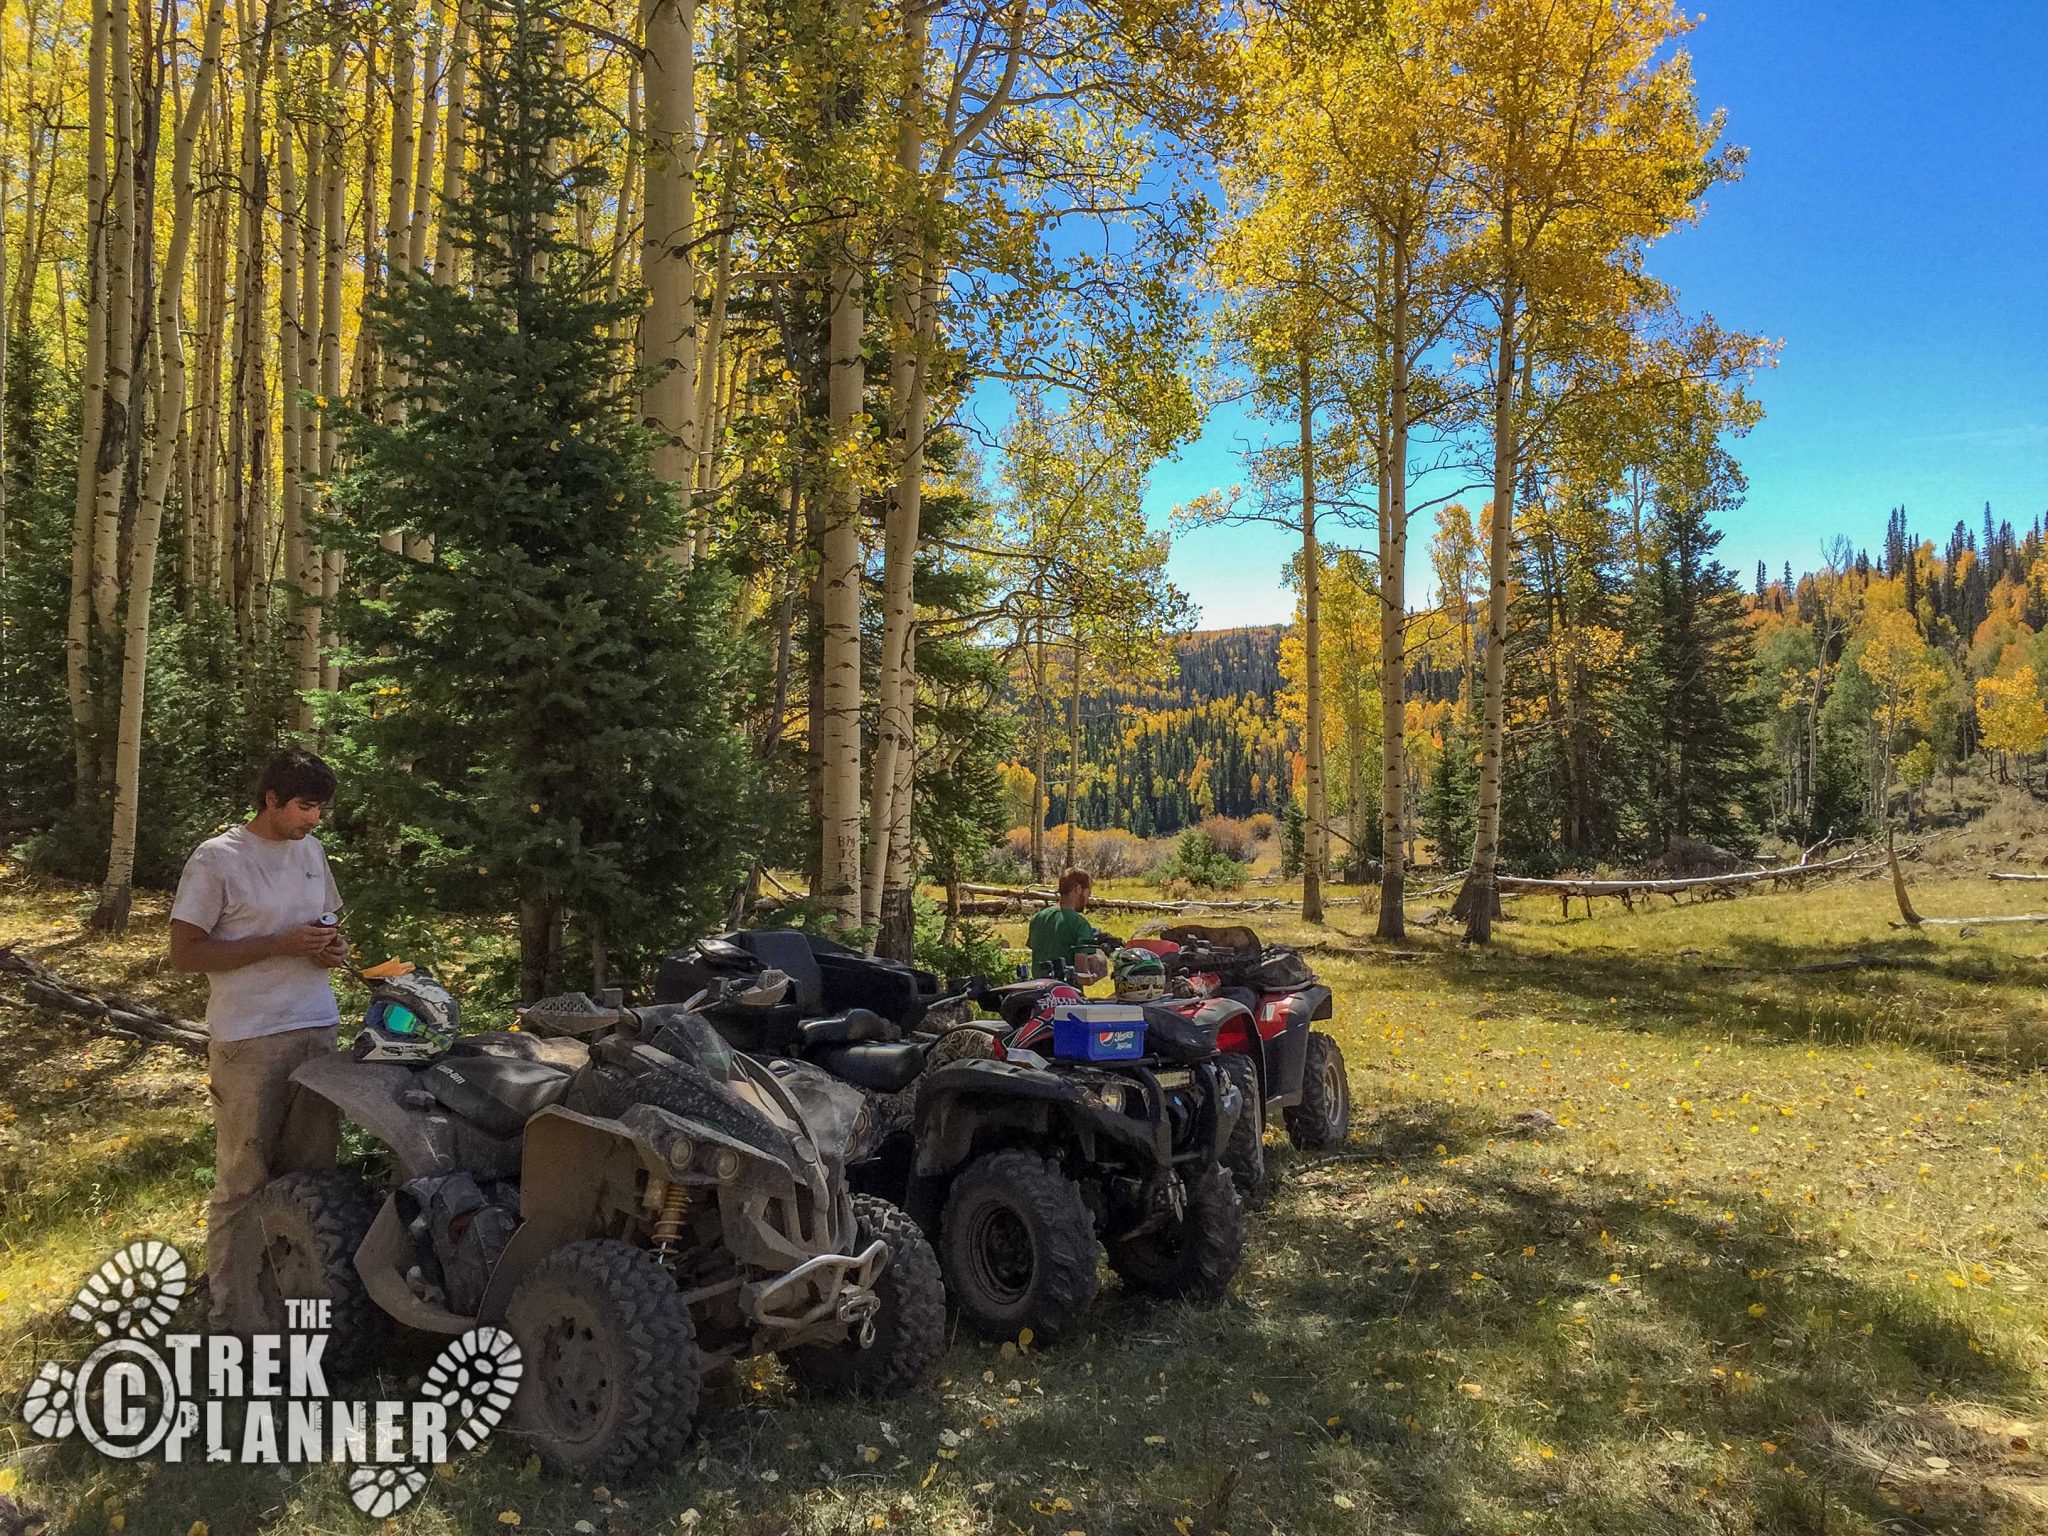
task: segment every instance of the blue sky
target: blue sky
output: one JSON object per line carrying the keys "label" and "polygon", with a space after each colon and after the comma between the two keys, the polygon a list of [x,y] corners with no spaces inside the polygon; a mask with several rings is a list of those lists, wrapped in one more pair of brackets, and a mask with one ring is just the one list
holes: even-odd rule
{"label": "blue sky", "polygon": [[[1942,537],[1960,516],[1976,527],[1985,502],[2019,527],[2048,508],[2048,134],[2040,82],[2048,76],[2048,9],[2038,1],[1714,0],[1690,42],[1703,105],[1727,109],[1729,139],[1750,149],[1745,180],[1716,190],[1704,220],[1654,249],[1651,269],[1678,288],[1687,309],[1784,342],[1779,364],[1756,385],[1767,418],[1736,450],[1751,480],[1747,504],[1727,520],[1722,557],[1747,579],[1758,559],[1807,569],[1834,534],[1877,547],[1889,508],[1904,503],[1917,532]],[[1279,529],[1200,530],[1179,535],[1168,572],[1201,605],[1207,626],[1284,621],[1293,605],[1279,578],[1290,542]],[[1154,474],[1147,510],[1161,521],[1175,504],[1242,478],[1241,446],[1265,429],[1235,412],[1217,413],[1201,440]],[[1423,578],[1419,538],[1410,580]]]}

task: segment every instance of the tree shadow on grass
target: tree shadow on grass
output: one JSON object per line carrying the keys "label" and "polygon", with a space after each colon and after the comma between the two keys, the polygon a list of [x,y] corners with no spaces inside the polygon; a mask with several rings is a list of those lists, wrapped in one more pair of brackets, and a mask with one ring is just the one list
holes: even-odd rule
{"label": "tree shadow on grass", "polygon": [[[519,1511],[525,1529],[668,1533],[693,1508],[701,1530],[757,1536],[885,1530],[1184,1535],[1200,1532],[1653,1533],[2017,1532],[2028,1527],[1970,1462],[1966,1438],[1929,1438],[1955,1470],[1927,1481],[1888,1481],[1851,1450],[1915,1405],[1912,1434],[1936,1437],[1943,1406],[1982,1403],[2019,1418],[2039,1413],[2031,1375],[1950,1315],[1824,1250],[1801,1209],[1738,1194],[1708,1211],[1619,1176],[1549,1171],[1484,1153],[1511,1126],[1428,1101],[1371,1117],[1343,1153],[1314,1159],[1275,1149],[1281,1189],[1254,1225],[1244,1276],[1221,1307],[1157,1304],[1111,1285],[1079,1334],[1049,1351],[959,1338],[934,1384],[880,1403],[804,1398],[774,1368],[748,1368],[714,1395],[678,1471],[601,1503],[590,1486],[524,1475],[525,1446],[508,1432],[429,1485],[435,1520],[458,1529],[493,1529],[501,1511]],[[145,1466],[126,1470],[128,1508],[210,1520],[213,1531],[333,1528],[352,1521],[339,1474]],[[106,1469],[69,1447],[50,1470],[76,1485]],[[396,1378],[354,1390],[369,1396],[404,1394]]]}
{"label": "tree shadow on grass", "polygon": [[1960,1063],[2029,1069],[2048,1065],[2048,1023],[2036,1018],[2004,1018],[1982,1005],[1981,992],[1989,984],[2048,994],[2048,963],[2011,957],[1972,955],[1916,934],[1860,944],[1855,952],[1875,962],[1859,969],[1813,971],[1797,969],[1848,957],[1759,935],[1737,935],[1696,956],[1666,958],[1631,950],[1582,949],[1557,954],[1506,942],[1485,955],[1446,949],[1426,953],[1423,963],[1451,986],[1486,988],[1498,1012],[1552,1013],[1563,1003],[1582,1022],[1652,1034],[1744,1032],[1756,1044],[1800,1045],[1894,1043],[1924,1049]]}

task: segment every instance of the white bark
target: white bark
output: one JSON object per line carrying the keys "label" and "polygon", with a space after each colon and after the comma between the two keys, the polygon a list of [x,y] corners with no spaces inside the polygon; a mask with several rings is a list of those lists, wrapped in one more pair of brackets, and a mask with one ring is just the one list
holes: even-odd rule
{"label": "white bark", "polygon": [[1301,507],[1304,678],[1304,792],[1305,808],[1302,917],[1305,921],[1322,922],[1324,914],[1322,885],[1325,878],[1328,842],[1322,714],[1320,588],[1322,560],[1317,530],[1317,500],[1311,363],[1305,344],[1298,361],[1298,398]]}
{"label": "white bark", "polygon": [[95,0],[89,41],[87,186],[89,242],[81,442],[75,485],[73,556],[66,639],[67,683],[75,756],[75,790],[81,805],[92,791],[95,774],[91,740],[93,716],[89,668],[93,630],[93,566],[99,447],[103,430],[108,310],[107,257],[111,214],[107,152],[107,58],[111,12],[110,0]]}
{"label": "white bark", "polygon": [[[640,335],[641,364],[650,373],[641,400],[643,422],[655,436],[653,468],[687,507],[691,497],[697,439],[693,395],[697,364],[697,327],[694,313],[696,273],[691,247],[695,223],[694,188],[696,133],[694,90],[694,0],[643,0],[645,214],[642,238],[642,278],[650,296]],[[670,553],[686,567],[692,554],[687,537]]]}
{"label": "white bark", "polygon": [[203,32],[199,70],[177,125],[173,166],[174,219],[163,265],[157,323],[164,359],[154,413],[156,428],[143,479],[129,561],[121,689],[114,776],[114,813],[109,861],[94,926],[118,930],[125,927],[130,907],[140,792],[139,776],[152,590],[165,497],[178,452],[185,394],[185,360],[182,339],[182,297],[194,215],[194,150],[218,67],[224,0],[209,0]]}
{"label": "white bark", "polygon": [[860,631],[862,550],[859,479],[846,449],[858,430],[865,387],[861,348],[865,321],[864,296],[859,272],[844,252],[834,254],[828,285],[828,402],[830,443],[820,557],[822,680],[814,711],[822,762],[820,817],[821,854],[819,883],[814,893],[846,930],[861,924],[861,676]]}

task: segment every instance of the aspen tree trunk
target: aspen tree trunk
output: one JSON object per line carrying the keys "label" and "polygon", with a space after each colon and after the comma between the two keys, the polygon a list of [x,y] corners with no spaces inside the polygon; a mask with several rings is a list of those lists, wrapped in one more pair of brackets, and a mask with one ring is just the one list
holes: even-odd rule
{"label": "aspen tree trunk", "polygon": [[[913,962],[915,949],[915,921],[913,900],[916,870],[912,821],[912,804],[916,753],[914,739],[898,752],[895,763],[895,783],[891,803],[892,823],[888,831],[890,858],[884,881],[881,952],[888,958]],[[914,678],[917,631],[914,623],[906,640],[905,667]]]}
{"label": "aspen tree trunk", "polygon": [[[360,283],[359,300],[366,300],[381,284],[382,259],[387,229],[378,216],[377,198],[382,176],[380,153],[382,138],[378,110],[379,80],[375,36],[364,40],[362,131],[363,147],[355,217],[343,226],[360,230],[361,244],[359,261]],[[379,366],[378,349],[372,327],[358,325],[342,397],[354,408],[368,413],[375,395]],[[395,553],[399,546],[396,534],[386,532],[379,544]],[[344,254],[344,282],[346,278],[346,258]]]}
{"label": "aspen tree trunk", "polygon": [[195,184],[193,169],[195,145],[218,67],[224,0],[208,0],[199,69],[176,129],[173,171],[173,223],[162,272],[157,325],[164,355],[154,412],[157,428],[148,456],[130,555],[114,784],[114,814],[108,866],[92,927],[113,931],[124,930],[130,912],[140,790],[139,778],[152,588],[164,502],[177,455],[185,392],[185,365],[181,321],[183,286],[194,218]]}
{"label": "aspen tree trunk", "polygon": [[89,47],[88,95],[88,263],[81,443],[76,477],[71,582],[66,635],[67,687],[74,751],[74,799],[80,810],[88,806],[96,790],[90,664],[93,637],[93,570],[100,447],[104,423],[109,306],[108,248],[112,235],[107,144],[107,73],[113,0],[94,0]]}
{"label": "aspen tree trunk", "polygon": [[[324,255],[321,308],[321,381],[319,421],[319,473],[323,486],[333,475],[338,443],[335,409],[342,397],[341,350],[341,316],[346,232],[345,212],[346,164],[344,157],[344,125],[338,112],[329,120],[323,160],[327,170],[323,219]],[[316,630],[322,650],[319,660],[319,687],[329,693],[338,686],[338,670],[326,648],[331,638],[326,629],[342,575],[340,552],[322,549],[319,559],[319,609]],[[340,101],[347,66],[342,45],[330,44],[330,100]],[[365,188],[365,210],[370,196]]]}
{"label": "aspen tree trunk", "polygon": [[[729,139],[716,213],[717,243],[709,311],[699,352],[695,416],[699,437],[693,483],[700,504],[708,505],[717,488],[718,458],[723,439],[724,421],[718,402],[721,368],[727,361],[725,344],[733,263],[736,187],[745,174],[747,136],[736,132]],[[747,94],[745,36],[741,31],[734,51],[734,111],[744,114]],[[699,558],[708,552],[710,532],[708,520],[699,524],[694,549]],[[735,366],[724,367],[729,387],[738,371]]]}
{"label": "aspen tree trunk", "polygon": [[1047,799],[1045,787],[1048,765],[1048,679],[1043,615],[1037,618],[1033,645],[1034,755],[1030,851],[1033,882],[1043,882],[1047,872],[1045,842]]}
{"label": "aspen tree trunk", "polygon": [[[1342,709],[1350,749],[1347,754],[1346,778],[1352,865],[1361,867],[1367,856],[1370,816],[1365,798],[1366,784],[1362,749],[1367,726],[1363,689],[1356,682],[1354,677],[1345,690]],[[1347,673],[1355,670],[1347,666]]]}
{"label": "aspen tree trunk", "polygon": [[[267,573],[270,402],[267,373],[264,236],[268,203],[268,164],[262,152],[263,92],[270,57],[269,24],[276,14],[274,3],[262,21],[251,15],[237,44],[242,83],[239,200],[235,261],[235,312],[227,495],[216,592],[221,601],[233,604],[246,651],[253,658],[267,637],[268,577]],[[281,267],[297,261],[291,232],[293,187],[282,185],[280,210],[285,230]],[[293,380],[287,374],[284,413],[287,426],[294,421]],[[280,143],[288,155],[290,127],[280,122]],[[288,315],[281,315],[284,329],[293,323]]]}
{"label": "aspen tree trunk", "polygon": [[324,136],[318,122],[310,119],[305,123],[305,168],[300,235],[297,374],[291,385],[297,401],[296,503],[291,513],[296,536],[290,545],[288,583],[293,610],[292,653],[294,688],[293,729],[303,734],[312,730],[314,696],[319,688],[319,643],[322,570],[319,553],[311,538],[310,519],[313,498],[311,484],[319,474],[318,413],[304,398],[317,391],[321,362],[320,292],[328,168],[324,156]]}
{"label": "aspen tree trunk", "polygon": [[[200,393],[190,458],[192,488],[184,508],[184,522],[194,553],[187,560],[184,599],[188,612],[197,594],[215,589],[223,500],[219,493],[219,468],[222,450],[222,374],[232,334],[226,327],[229,205],[224,197],[215,195],[207,222],[208,252],[201,298],[199,383]],[[225,184],[229,171],[221,160],[222,142],[215,138],[212,160],[216,185]]]}
{"label": "aspen tree trunk", "polygon": [[385,281],[390,282],[407,270],[411,246],[412,181],[418,149],[415,124],[415,106],[418,90],[415,42],[416,9],[407,0],[395,5],[389,24],[392,30],[390,164],[383,246]]}
{"label": "aspen tree trunk", "polygon": [[455,274],[456,252],[449,212],[462,198],[465,181],[467,142],[465,116],[471,26],[469,5],[457,0],[455,36],[450,48],[439,196],[439,211],[432,273],[437,283],[452,283]]}
{"label": "aspen tree trunk", "polygon": [[1305,344],[1298,353],[1298,399],[1301,505],[1304,680],[1304,787],[1305,809],[1302,918],[1307,922],[1323,921],[1323,887],[1328,843],[1322,717],[1320,588],[1321,562],[1317,525],[1311,361]]}
{"label": "aspen tree trunk", "polygon": [[137,146],[130,39],[131,25],[127,0],[112,0],[108,70],[113,117],[112,209],[107,231],[107,319],[106,380],[96,476],[92,584],[94,618],[99,635],[112,646],[118,621],[119,578],[118,559],[124,477],[131,434],[129,418],[136,350],[134,261],[137,240],[136,179]]}
{"label": "aspen tree trunk", "polygon": [[[1503,284],[1494,386],[1494,477],[1489,550],[1489,589],[1480,772],[1472,865],[1453,912],[1467,923],[1467,942],[1489,943],[1498,900],[1497,877],[1503,757],[1503,705],[1509,574],[1518,454],[1515,387],[1517,304],[1516,284],[1510,276]],[[1511,226],[1503,235],[1504,248],[1512,250]]]}
{"label": "aspen tree trunk", "polygon": [[[22,301],[25,294],[32,294],[37,263],[34,239],[38,223],[37,178],[44,126],[40,121],[30,128],[25,156],[21,233],[21,250],[8,305],[0,308],[0,314],[8,315],[13,329],[26,330],[29,305]],[[32,27],[24,58],[33,59],[34,36]]]}
{"label": "aspen tree trunk", "polygon": [[417,274],[425,270],[431,201],[439,143],[440,116],[436,108],[437,94],[441,87],[448,33],[448,0],[436,0],[429,29],[427,50],[420,73],[417,157],[411,181],[411,198],[406,220],[406,272]]}
{"label": "aspen tree trunk", "polygon": [[[641,167],[642,72],[637,55],[629,64],[626,110],[626,139],[608,268],[607,300],[615,303],[622,293],[627,254],[634,240],[634,225],[639,216],[635,199],[640,192],[644,178]],[[615,324],[614,337],[619,332]]]}
{"label": "aspen tree trunk", "polygon": [[[392,89],[389,184],[383,235],[383,284],[387,289],[401,281],[408,270],[412,241],[413,178],[419,149],[415,134],[416,60],[413,38],[417,10],[404,2],[393,16]],[[358,323],[365,357],[375,361],[365,398],[381,397],[380,417],[386,425],[397,425],[402,415],[394,394],[406,381],[401,367],[387,364],[376,354],[372,327]],[[379,537],[381,546],[395,553],[405,546],[401,531],[393,530]],[[364,280],[366,297],[372,284],[371,267],[366,258]],[[368,181],[366,177],[364,222],[368,224]],[[431,120],[430,101],[420,114]],[[379,375],[385,365],[391,368],[389,378]]]}
{"label": "aspen tree trunk", "polygon": [[[641,399],[642,421],[654,435],[653,471],[674,488],[693,525],[695,513],[690,507],[697,443],[693,391],[697,369],[696,274],[691,245],[695,222],[694,193],[695,156],[694,39],[695,0],[643,0],[645,128],[645,219],[642,238],[642,278],[650,295],[640,332],[640,360],[649,377]],[[686,535],[670,553],[686,569],[693,551]],[[833,315],[840,320],[845,287],[834,290]],[[850,922],[858,920],[858,877]]]}
{"label": "aspen tree trunk", "polygon": [[[300,401],[304,339],[303,285],[300,273],[304,236],[300,226],[301,197],[294,144],[296,133],[290,121],[280,117],[278,135],[280,231],[279,246],[279,356],[282,403],[280,430],[280,508],[290,643],[295,690],[299,684],[300,621],[297,600],[299,576],[304,562],[305,531],[302,519],[302,429]],[[294,729],[301,729],[296,703],[293,712]],[[262,565],[261,552],[251,550],[258,566]]]}
{"label": "aspen tree trunk", "polygon": [[860,274],[847,250],[832,251],[828,274],[828,424],[827,496],[820,549],[822,691],[815,708],[822,759],[819,881],[813,892],[846,931],[861,926],[861,681],[860,631],[862,558],[860,484],[849,450],[858,430],[865,388],[862,342],[865,322],[865,300]]}
{"label": "aspen tree trunk", "polygon": [[1379,536],[1380,574],[1381,800],[1382,858],[1381,898],[1376,933],[1382,939],[1399,940],[1405,937],[1403,832],[1406,816],[1405,672],[1405,573],[1408,517],[1409,371],[1407,254],[1405,242],[1398,234],[1393,242],[1391,280],[1389,453],[1384,475]]}
{"label": "aspen tree trunk", "polygon": [[[0,680],[11,676],[7,642],[12,623],[6,603],[8,564],[8,510],[6,490],[6,464],[5,402],[8,358],[5,319],[8,313],[8,262],[5,235],[5,214],[11,191],[8,163],[4,154],[0,154]],[[24,225],[31,210],[24,204]],[[29,39],[33,42],[33,27]]]}
{"label": "aspen tree trunk", "polygon": [[1066,775],[1066,832],[1064,855],[1065,867],[1074,867],[1077,861],[1077,819],[1078,775],[1081,741],[1080,715],[1083,669],[1083,645],[1077,624],[1070,651],[1069,712]]}
{"label": "aspen tree trunk", "polygon": [[[271,610],[279,549],[273,512],[272,452],[274,423],[269,371],[269,334],[259,322],[266,305],[264,223],[258,222],[253,230],[255,266],[250,293],[252,324],[245,378],[248,425],[246,432],[248,474],[246,504],[249,556],[246,597],[236,599],[247,611],[252,650],[268,647],[272,635]],[[258,185],[267,204],[268,162],[260,162]]]}
{"label": "aspen tree trunk", "polygon": [[882,902],[896,829],[909,823],[894,804],[899,756],[913,751],[915,682],[909,663],[909,637],[914,618],[913,576],[919,533],[928,393],[926,366],[926,267],[930,256],[922,225],[924,135],[922,126],[929,13],[922,0],[906,0],[896,170],[902,199],[898,236],[901,264],[891,301],[890,423],[893,476],[884,526],[883,575],[883,631],[878,689],[876,740],[869,801],[870,846],[863,909],[871,922]]}

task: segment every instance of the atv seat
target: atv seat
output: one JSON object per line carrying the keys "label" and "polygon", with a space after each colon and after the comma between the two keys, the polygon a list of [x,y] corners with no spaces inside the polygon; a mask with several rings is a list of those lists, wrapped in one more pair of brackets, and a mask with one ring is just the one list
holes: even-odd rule
{"label": "atv seat", "polygon": [[907,1042],[869,1043],[863,1042],[826,1045],[806,1052],[806,1059],[834,1077],[854,1086],[880,1093],[898,1093],[915,1081],[924,1064],[924,1051],[920,1046]]}
{"label": "atv seat", "polygon": [[589,1054],[588,1042],[578,1039],[540,1035],[524,1031],[491,1031],[459,1037],[450,1048],[449,1055],[460,1058],[482,1056],[535,1062],[572,1071],[582,1066]]}
{"label": "atv seat", "polygon": [[844,1013],[805,1020],[797,1026],[797,1043],[801,1052],[808,1054],[819,1047],[870,1043],[885,1043],[900,1040],[901,1032],[891,1021],[872,1011],[862,1008],[851,1008]]}
{"label": "atv seat", "polygon": [[440,1060],[420,1074],[420,1082],[445,1109],[494,1137],[507,1138],[521,1134],[527,1122],[538,1112],[562,1099],[573,1076],[567,1068],[543,1062],[491,1055],[466,1055]]}
{"label": "atv seat", "polygon": [[1214,1023],[1190,1018],[1174,1008],[1147,1003],[1142,1007],[1146,1028],[1145,1043],[1147,1052],[1164,1060],[1175,1061],[1194,1061],[1210,1057],[1216,1050],[1217,1031]]}

